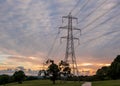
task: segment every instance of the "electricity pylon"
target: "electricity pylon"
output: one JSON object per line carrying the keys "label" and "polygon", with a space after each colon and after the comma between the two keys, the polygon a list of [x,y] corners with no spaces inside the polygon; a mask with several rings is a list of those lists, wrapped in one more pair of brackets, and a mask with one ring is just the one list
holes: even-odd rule
{"label": "electricity pylon", "polygon": [[78,72],[77,64],[76,59],[74,47],[74,40],[78,40],[79,42],[79,38],[78,38],[74,36],[73,37],[74,30],[76,30],[80,31],[81,34],[81,30],[77,28],[73,27],[73,20],[77,20],[77,18],[72,16],[71,13],[67,16],[63,16],[62,19],[63,22],[63,19],[68,19],[68,23],[67,26],[59,27],[59,29],[66,29],[67,31],[67,36],[60,37],[63,39],[65,38],[67,40],[66,47],[65,59],[64,60],[65,62],[70,64],[71,66],[71,71],[75,76],[76,74],[79,75]]}

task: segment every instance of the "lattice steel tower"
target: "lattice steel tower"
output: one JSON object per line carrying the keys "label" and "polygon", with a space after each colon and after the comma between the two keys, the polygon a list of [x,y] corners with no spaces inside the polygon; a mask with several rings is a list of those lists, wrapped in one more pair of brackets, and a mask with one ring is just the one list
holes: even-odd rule
{"label": "lattice steel tower", "polygon": [[67,39],[66,48],[65,59],[64,60],[65,62],[70,64],[72,71],[72,73],[76,75],[77,74],[78,76],[78,71],[76,59],[74,47],[74,40],[78,40],[79,42],[79,38],[75,38],[77,37],[73,36],[74,30],[76,30],[80,31],[81,34],[81,30],[77,28],[73,27],[73,20],[77,20],[77,18],[72,16],[71,13],[67,16],[63,16],[62,19],[63,22],[63,19],[68,19],[68,23],[67,26],[60,27],[59,29],[66,29],[67,31],[67,36],[60,37],[63,38]]}

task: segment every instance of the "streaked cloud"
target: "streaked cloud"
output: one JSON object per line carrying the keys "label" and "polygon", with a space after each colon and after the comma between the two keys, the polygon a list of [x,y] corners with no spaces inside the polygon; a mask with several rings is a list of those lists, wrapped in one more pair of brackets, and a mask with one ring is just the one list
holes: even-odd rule
{"label": "streaked cloud", "polygon": [[[39,68],[43,62],[47,58],[49,50],[51,47],[58,32],[58,27],[62,24],[61,17],[67,15],[76,4],[77,0],[0,0],[0,54],[0,68],[2,69],[8,67],[14,67],[14,65],[19,66],[24,66],[29,68],[29,66],[33,66],[34,69],[39,69]],[[85,65],[90,66],[94,69],[94,62],[101,64],[110,64],[110,63],[116,56],[116,55],[120,53],[120,37],[119,39],[120,33],[120,29],[119,31],[120,25],[119,15],[120,13],[120,5],[119,7],[120,1],[118,0],[107,0],[100,8],[99,6],[105,1],[101,0],[91,0],[88,4],[86,0],[81,0],[79,4],[75,9],[72,14],[77,16],[79,20],[78,28],[82,29],[82,36],[80,37],[80,41],[81,45],[78,46],[75,42],[75,46],[77,61],[77,63],[80,64],[82,63],[82,68],[84,68],[83,66]],[[59,36],[58,36],[54,47],[51,53],[48,58],[51,58],[57,60],[55,61],[60,60],[64,58],[65,48],[66,42],[64,39],[61,44],[59,40],[60,39],[59,37],[64,35],[62,30]],[[85,7],[84,8],[80,10],[80,8],[86,3]],[[97,64],[95,68],[99,67],[101,67]],[[95,8],[97,8],[98,6],[98,9],[94,12]],[[75,36],[80,36],[76,34],[75,34]],[[92,12],[91,15],[90,14],[89,16],[90,12]]]}

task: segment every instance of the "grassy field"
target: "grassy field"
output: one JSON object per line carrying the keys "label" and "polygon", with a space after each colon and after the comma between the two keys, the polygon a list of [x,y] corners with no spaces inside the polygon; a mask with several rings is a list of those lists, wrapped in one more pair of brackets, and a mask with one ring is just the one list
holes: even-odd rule
{"label": "grassy field", "polygon": [[[53,85],[51,81],[49,80],[35,80],[31,81],[26,81],[22,83],[24,84],[12,83],[5,85],[6,86],[82,86],[80,85],[84,82],[77,82],[79,81],[76,82],[72,81],[68,81],[64,83],[62,81],[62,83],[59,81],[57,81],[55,85]],[[108,81],[98,81],[92,82],[92,86],[120,86],[120,80],[112,80]]]}
{"label": "grassy field", "polygon": [[120,86],[120,80],[112,80],[108,81],[100,81],[92,82],[92,86]]}
{"label": "grassy field", "polygon": [[68,81],[64,83],[60,83],[60,81],[57,81],[55,85],[53,85],[51,81],[47,80],[36,80],[32,81],[27,81],[23,82],[23,84],[12,83],[10,84],[4,85],[7,86],[81,86],[81,82],[73,82],[69,81],[68,83]]}

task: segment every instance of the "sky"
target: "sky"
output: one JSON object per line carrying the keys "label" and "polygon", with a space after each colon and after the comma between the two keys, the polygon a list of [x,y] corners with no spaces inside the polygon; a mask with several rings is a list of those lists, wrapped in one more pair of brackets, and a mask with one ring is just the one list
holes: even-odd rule
{"label": "sky", "polygon": [[74,41],[75,46],[75,50],[78,67],[81,72],[85,71],[91,74],[95,73],[96,70],[102,66],[108,66],[120,52],[120,0],[0,0],[0,56],[0,70],[4,70],[10,68],[15,68],[19,66],[25,67],[27,69],[38,70],[42,69],[42,64],[48,59],[54,59],[56,63],[57,63],[65,57],[65,52],[66,40],[60,40],[60,37],[65,36],[66,32],[63,30],[58,33],[59,31],[58,27],[67,25],[67,20],[62,21],[62,16],[67,16],[71,11],[72,16],[77,17],[79,22],[73,21],[73,26],[81,29],[81,35],[79,35],[79,32],[74,32],[74,36],[79,38],[80,40],[80,44],[76,41]]}

